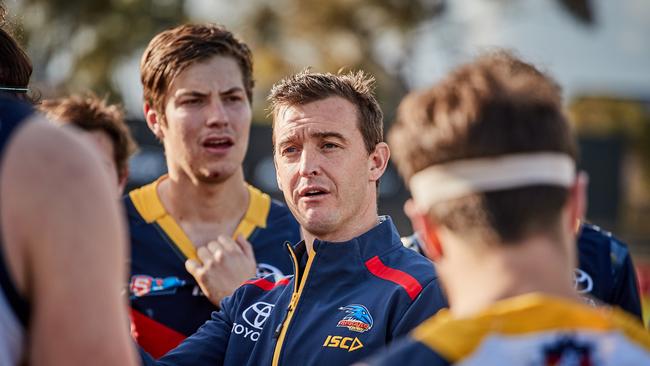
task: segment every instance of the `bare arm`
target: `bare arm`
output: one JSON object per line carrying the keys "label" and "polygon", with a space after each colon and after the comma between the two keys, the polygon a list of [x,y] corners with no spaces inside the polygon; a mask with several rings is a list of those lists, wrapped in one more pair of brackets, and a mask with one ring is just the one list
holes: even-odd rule
{"label": "bare arm", "polygon": [[32,307],[32,316],[30,321],[29,350],[30,363],[40,365],[136,365],[136,353],[129,336],[126,301],[120,291],[126,275],[126,235],[114,189],[95,152],[69,132],[40,122],[30,123],[17,132],[6,153],[2,174],[2,225],[7,245],[18,260],[13,267],[18,287],[28,298]]}

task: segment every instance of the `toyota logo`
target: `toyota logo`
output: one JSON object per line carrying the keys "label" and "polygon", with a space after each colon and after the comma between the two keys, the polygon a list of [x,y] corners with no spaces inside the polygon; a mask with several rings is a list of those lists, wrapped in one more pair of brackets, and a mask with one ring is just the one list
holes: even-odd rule
{"label": "toyota logo", "polygon": [[578,293],[589,293],[593,288],[593,281],[591,277],[584,271],[580,269],[574,269],[574,286]]}
{"label": "toyota logo", "polygon": [[243,319],[251,326],[256,329],[261,330],[264,324],[268,318],[274,306],[274,304],[267,303],[263,302],[257,302],[244,310],[242,314]]}

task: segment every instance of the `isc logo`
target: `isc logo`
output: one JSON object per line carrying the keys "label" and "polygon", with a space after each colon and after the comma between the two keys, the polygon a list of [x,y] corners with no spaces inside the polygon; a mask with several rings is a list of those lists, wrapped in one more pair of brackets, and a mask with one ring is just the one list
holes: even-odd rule
{"label": "isc logo", "polygon": [[359,339],[355,337],[356,338],[329,335],[323,344],[323,347],[327,347],[340,348],[347,350],[350,352],[357,350],[363,347],[363,345]]}

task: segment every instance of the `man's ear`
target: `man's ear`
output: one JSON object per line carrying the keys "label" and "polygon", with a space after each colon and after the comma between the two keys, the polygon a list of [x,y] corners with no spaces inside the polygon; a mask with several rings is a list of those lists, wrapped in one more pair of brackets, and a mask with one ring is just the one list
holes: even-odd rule
{"label": "man's ear", "polygon": [[388,162],[390,157],[390,150],[388,146],[385,142],[379,142],[375,147],[374,151],[370,154],[369,159],[369,164],[370,180],[375,181],[379,180],[384,173],[387,167]]}
{"label": "man's ear", "polygon": [[163,118],[158,112],[147,103],[145,103],[143,108],[144,110],[145,119],[149,128],[160,141],[163,141],[164,134],[161,123]]}
{"label": "man's ear", "polygon": [[569,198],[568,202],[569,216],[569,225],[573,225],[572,229],[577,233],[579,232],[580,222],[585,218],[587,207],[588,176],[586,172],[579,172],[573,185],[569,189]]}
{"label": "man's ear", "polygon": [[414,229],[418,235],[422,245],[421,247],[425,255],[434,261],[439,260],[444,255],[438,234],[438,226],[430,217],[427,213],[421,212],[416,206],[413,200],[409,199],[404,206],[404,210],[411,222]]}
{"label": "man's ear", "polygon": [[122,196],[127,183],[129,174],[129,169],[127,165],[119,175],[118,178],[118,193],[120,197]]}
{"label": "man's ear", "polygon": [[278,172],[278,168],[276,160],[275,151],[274,153],[273,159],[276,175],[276,179],[277,185],[281,193],[282,191],[283,193],[281,181]]}

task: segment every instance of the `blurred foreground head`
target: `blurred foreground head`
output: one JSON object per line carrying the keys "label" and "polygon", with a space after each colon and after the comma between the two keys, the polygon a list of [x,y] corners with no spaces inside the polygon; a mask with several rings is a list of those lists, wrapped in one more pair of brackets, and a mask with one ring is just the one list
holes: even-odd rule
{"label": "blurred foreground head", "polygon": [[[395,125],[388,136],[397,167],[410,186],[415,201],[406,205],[415,227],[434,223],[470,244],[513,245],[532,236],[542,236],[554,242],[565,242],[573,237],[567,230],[563,214],[571,200],[575,177],[576,143],[569,124],[562,110],[560,88],[552,79],[533,66],[506,52],[498,52],[481,56],[473,62],[459,67],[440,83],[429,89],[409,94],[401,103]],[[428,243],[429,254],[434,257],[440,256],[440,244],[434,236]]]}

